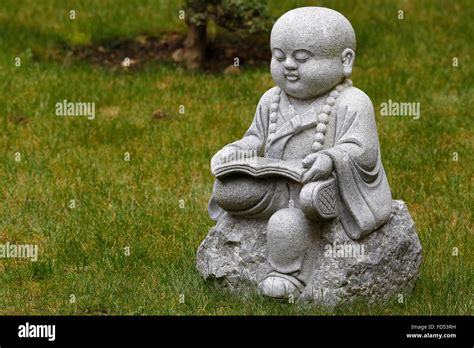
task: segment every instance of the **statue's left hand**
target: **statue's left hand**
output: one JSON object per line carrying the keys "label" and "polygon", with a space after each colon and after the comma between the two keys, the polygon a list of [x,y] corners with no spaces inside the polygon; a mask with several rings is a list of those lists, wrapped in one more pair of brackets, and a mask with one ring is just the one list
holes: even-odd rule
{"label": "statue's left hand", "polygon": [[332,159],[328,155],[324,154],[316,154],[314,161],[309,169],[304,173],[303,178],[303,183],[305,184],[311,181],[323,180],[328,178],[331,174],[333,170],[334,165]]}

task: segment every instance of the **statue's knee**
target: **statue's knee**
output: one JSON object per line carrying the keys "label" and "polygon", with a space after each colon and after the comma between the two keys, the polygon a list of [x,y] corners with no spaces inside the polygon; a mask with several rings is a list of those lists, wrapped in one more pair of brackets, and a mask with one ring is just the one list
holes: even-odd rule
{"label": "statue's knee", "polygon": [[272,268],[278,272],[286,274],[296,272],[301,270],[306,252],[311,243],[314,231],[311,221],[305,215],[301,210],[293,208],[286,208],[278,211],[272,215],[268,223],[267,234],[267,242],[269,254],[268,259]]}
{"label": "statue's knee", "polygon": [[229,178],[222,180],[216,179],[215,182],[213,192],[213,196],[219,206],[225,210],[234,211],[245,210],[259,203],[268,191],[269,189],[268,184],[262,181],[258,181],[249,177],[238,177],[234,178]]}
{"label": "statue's knee", "polygon": [[294,208],[284,208],[286,209],[281,209],[274,213],[269,220],[267,230],[267,240],[269,248],[277,248],[277,249],[290,247],[295,249],[302,250],[306,247],[313,231],[313,224],[301,210]]}

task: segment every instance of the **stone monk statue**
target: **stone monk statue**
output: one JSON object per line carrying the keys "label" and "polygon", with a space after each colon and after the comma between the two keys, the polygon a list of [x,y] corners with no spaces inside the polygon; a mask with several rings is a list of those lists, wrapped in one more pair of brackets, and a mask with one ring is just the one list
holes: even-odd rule
{"label": "stone monk statue", "polygon": [[[341,14],[331,9],[319,7],[302,7],[287,12],[276,21],[271,32],[271,74],[276,86],[265,92],[259,101],[253,121],[243,138],[223,147],[210,161],[213,174],[226,167],[226,175],[217,176],[209,206],[210,217],[217,221],[225,214],[246,219],[267,219],[266,241],[268,248],[268,264],[270,270],[259,283],[258,290],[263,295],[275,298],[286,298],[300,295],[305,287],[314,268],[317,237],[324,225],[338,219],[350,240],[357,241],[385,224],[390,217],[392,205],[391,193],[382,163],[373,106],[369,97],[349,81],[356,56],[356,37],[350,22]],[[254,165],[255,172],[239,170],[237,166],[231,166],[245,151],[256,155],[255,162],[248,161],[248,167]],[[263,162],[267,169],[260,175],[255,167]],[[292,178],[282,173],[282,168],[293,174]]]}

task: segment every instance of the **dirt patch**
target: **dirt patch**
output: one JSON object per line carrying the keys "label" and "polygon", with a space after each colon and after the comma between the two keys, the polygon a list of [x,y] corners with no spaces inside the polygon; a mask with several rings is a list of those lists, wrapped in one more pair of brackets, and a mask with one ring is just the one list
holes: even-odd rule
{"label": "dirt patch", "polygon": [[[70,58],[85,61],[95,65],[115,69],[139,69],[149,62],[159,62],[176,63],[184,46],[184,33],[165,33],[158,37],[141,35],[133,39],[117,39],[88,46],[69,48],[66,55]],[[224,72],[227,67],[227,72],[233,73],[236,69],[228,69],[234,65],[235,58],[239,59],[240,68],[260,66],[269,64],[271,56],[268,46],[263,40],[254,39],[250,40],[230,40],[226,38],[218,38],[208,43],[204,71],[215,72]]]}
{"label": "dirt patch", "polygon": [[29,118],[24,112],[17,110],[14,111],[8,115],[8,120],[14,124],[17,125],[24,125],[28,123],[29,119]]}

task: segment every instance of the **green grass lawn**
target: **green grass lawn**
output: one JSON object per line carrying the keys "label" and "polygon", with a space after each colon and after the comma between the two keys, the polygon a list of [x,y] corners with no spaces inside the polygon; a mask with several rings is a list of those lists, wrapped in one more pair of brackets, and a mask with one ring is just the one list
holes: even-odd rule
{"label": "green grass lawn", "polygon": [[[0,9],[0,243],[39,244],[39,260],[0,259],[0,314],[172,314],[176,315],[385,314],[473,314],[473,272],[474,268],[472,221],[473,115],[472,57],[473,9],[471,1],[270,1],[270,12],[274,18],[291,8],[313,3],[340,10],[353,23],[359,43],[353,83],[368,94],[375,105],[383,160],[394,198],[405,200],[411,212],[423,247],[423,263],[415,291],[403,304],[395,300],[387,306],[370,306],[360,303],[329,310],[282,303],[256,297],[241,299],[206,284],[195,270],[195,252],[213,224],[206,211],[213,180],[209,168],[210,157],[224,145],[242,136],[252,119],[259,97],[273,85],[268,67],[245,69],[238,75],[191,73],[171,64],[150,63],[134,71],[96,67],[76,60],[61,61],[44,59],[48,51],[120,38],[132,38],[138,35],[185,30],[178,17],[179,5],[170,0],[111,1],[3,0]],[[62,100],[96,102],[96,119],[55,116],[55,103]],[[421,103],[421,119],[380,116],[379,104],[388,100]],[[160,108],[166,116],[160,119],[151,117]],[[68,19],[70,9],[76,10],[76,20]],[[452,67],[452,57],[459,57],[459,67]],[[404,10],[404,20],[397,19],[398,10]],[[21,57],[21,67],[15,67],[15,57]],[[185,106],[185,114],[179,113],[180,104]],[[130,161],[123,160],[126,152],[130,153]],[[75,199],[75,209],[68,207]]]}

